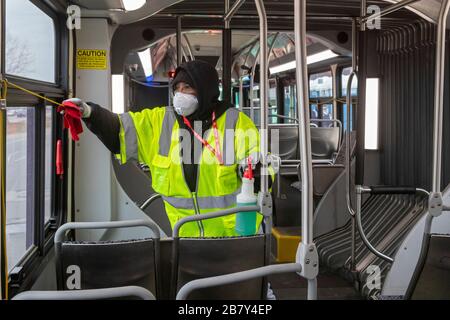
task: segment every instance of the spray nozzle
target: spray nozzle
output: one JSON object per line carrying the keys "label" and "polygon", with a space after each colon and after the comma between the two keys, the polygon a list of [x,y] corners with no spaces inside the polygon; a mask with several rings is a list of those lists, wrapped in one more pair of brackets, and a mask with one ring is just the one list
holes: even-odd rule
{"label": "spray nozzle", "polygon": [[248,157],[248,165],[244,173],[244,178],[249,179],[253,179],[254,175],[253,176],[252,161],[251,157]]}

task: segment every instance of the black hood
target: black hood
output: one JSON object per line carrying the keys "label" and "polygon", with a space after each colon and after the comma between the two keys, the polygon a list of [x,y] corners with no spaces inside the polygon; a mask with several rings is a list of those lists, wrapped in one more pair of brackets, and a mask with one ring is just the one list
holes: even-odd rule
{"label": "black hood", "polygon": [[[195,60],[184,63],[177,68],[175,72],[175,78],[180,70],[184,70],[192,80],[194,88],[197,90],[199,106],[198,110],[187,118],[191,121],[200,120],[204,122],[209,122],[211,119],[213,111],[216,111],[216,118],[220,117],[225,112],[227,108],[223,103],[219,101],[220,92],[219,89],[219,78],[216,69],[209,63],[199,60]],[[205,123],[207,127],[209,123]]]}

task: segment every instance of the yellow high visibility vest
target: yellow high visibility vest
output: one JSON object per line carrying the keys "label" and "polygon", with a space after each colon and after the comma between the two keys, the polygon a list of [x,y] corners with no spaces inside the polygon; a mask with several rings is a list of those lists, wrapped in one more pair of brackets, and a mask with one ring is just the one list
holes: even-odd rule
{"label": "yellow high visibility vest", "polygon": [[[178,220],[191,215],[208,213],[229,208],[236,206],[236,195],[240,192],[241,180],[237,171],[237,165],[250,156],[256,160],[259,154],[259,132],[249,117],[235,108],[230,108],[217,119],[217,125],[221,150],[225,164],[221,164],[208,148],[199,149],[199,162],[197,176],[197,188],[196,192],[191,192],[185,180],[180,151],[185,150],[185,154],[191,155],[191,140],[189,131],[180,130],[173,107],[158,107],[153,109],[147,109],[140,112],[130,112],[120,115],[121,128],[120,133],[120,147],[121,153],[117,156],[123,164],[129,160],[136,160],[149,166],[152,178],[152,187],[157,193],[161,194],[164,201],[165,209],[171,224],[172,229]],[[236,216],[232,215],[195,222],[189,222],[180,229],[180,237],[219,237],[236,236],[235,227]],[[211,146],[216,147],[213,129],[209,128],[203,137]],[[256,230],[258,230],[263,217],[258,215]]]}

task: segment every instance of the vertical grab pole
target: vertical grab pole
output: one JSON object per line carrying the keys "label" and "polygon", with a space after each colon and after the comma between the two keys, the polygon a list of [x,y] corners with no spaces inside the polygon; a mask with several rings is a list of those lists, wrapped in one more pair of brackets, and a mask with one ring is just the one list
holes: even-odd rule
{"label": "vertical grab pole", "polygon": [[[232,69],[231,71],[232,57],[231,47],[232,45],[232,33],[230,27],[230,20],[224,19],[224,28],[222,31],[222,89],[222,94],[223,100],[226,105],[230,105],[232,100],[231,93],[231,79]],[[230,10],[230,0],[225,0],[224,5],[225,16]]]}
{"label": "vertical grab pole", "polygon": [[348,211],[351,216],[351,270],[353,271],[355,267],[356,228],[355,217],[355,212],[352,205],[351,196],[351,156],[352,152],[351,137],[351,122],[350,122],[352,113],[351,110],[352,105],[351,94],[351,87],[354,77],[357,76],[357,69],[356,42],[356,21],[355,17],[352,21],[352,71],[349,77],[347,84],[347,89],[346,102],[347,106],[346,115],[347,119],[346,128],[346,143],[347,149],[345,154],[346,174],[346,195],[347,207]]}
{"label": "vertical grab pole", "polygon": [[181,16],[177,16],[177,21],[176,38],[177,48],[176,46],[177,54],[177,66],[180,66],[182,63],[182,55],[183,51],[182,44],[182,33]]}
{"label": "vertical grab pole", "polygon": [[239,82],[239,110],[243,112],[244,103],[243,94],[243,77],[244,76],[240,75]]}
{"label": "vertical grab pole", "polygon": [[268,177],[267,166],[268,144],[268,73],[267,62],[268,54],[267,41],[267,18],[263,0],[255,0],[256,5],[259,17],[260,37],[260,51],[259,55],[260,61],[260,136],[260,149],[262,157],[261,162],[262,162],[261,171],[261,193],[266,194],[268,193]]}
{"label": "vertical grab pole", "polygon": [[[260,192],[258,196],[258,202],[264,217],[265,227],[265,263],[268,264],[271,251],[271,243],[270,236],[272,229],[272,200],[268,185],[268,128],[268,69],[267,62],[268,58],[267,37],[267,17],[264,5],[263,0],[255,0],[255,3],[259,18],[260,40],[260,50],[259,54],[260,62],[260,143],[261,165],[261,183]],[[264,282],[266,285],[266,278]]]}
{"label": "vertical grab pole", "polygon": [[[8,270],[7,259],[6,236],[6,158],[6,126],[7,122],[6,103],[6,92],[7,88],[5,83],[1,94],[3,99],[2,99],[0,107],[0,300],[4,300],[8,299]],[[5,1],[0,1],[0,49],[0,80],[4,80],[5,70],[5,57],[3,53],[5,52],[5,20],[3,19],[5,16]]]}
{"label": "vertical grab pole", "polygon": [[317,283],[316,279],[318,272],[318,254],[313,239],[313,205],[312,182],[312,168],[311,149],[310,128],[309,124],[310,120],[309,113],[307,64],[306,59],[307,54],[306,49],[306,0],[296,0],[294,9],[295,21],[294,28],[295,38],[296,73],[297,89],[297,100],[299,119],[299,134],[300,156],[301,160],[300,164],[301,172],[302,194],[301,212],[302,216],[302,239],[299,248],[297,252],[296,261],[302,265],[301,275],[308,280],[308,299],[313,300],[317,299]]}
{"label": "vertical grab pole", "polygon": [[441,189],[442,155],[442,138],[443,116],[444,83],[445,71],[444,69],[445,65],[445,45],[446,31],[447,17],[450,5],[450,0],[442,0],[441,9],[439,15],[437,30],[436,61],[435,68],[435,81],[434,118],[433,147],[432,193],[431,196],[435,193],[440,193]]}
{"label": "vertical grab pole", "polygon": [[[6,103],[2,98],[0,108],[0,275],[1,273],[0,282],[0,300],[8,299],[8,275],[6,247]],[[6,88],[2,89],[6,91]]]}
{"label": "vertical grab pole", "polygon": [[[432,192],[430,192],[428,213],[426,217],[421,247],[417,264],[413,274],[412,279],[417,279],[425,263],[428,250],[433,219],[441,215],[444,206],[443,203],[441,190],[442,150],[443,108],[445,67],[445,45],[447,18],[450,7],[450,0],[442,0],[437,26],[436,60],[435,69],[435,85],[434,92],[435,96],[434,105],[434,114],[433,149],[432,187]],[[418,281],[412,281],[405,294],[405,299],[411,299],[412,294]]]}

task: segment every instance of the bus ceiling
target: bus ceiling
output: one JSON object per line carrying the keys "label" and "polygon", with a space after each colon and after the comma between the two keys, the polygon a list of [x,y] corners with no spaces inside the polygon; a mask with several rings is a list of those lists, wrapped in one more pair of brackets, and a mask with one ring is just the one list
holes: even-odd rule
{"label": "bus ceiling", "polygon": [[[145,20],[153,16],[167,17],[179,15],[194,18],[199,18],[203,15],[212,17],[217,16],[223,19],[224,1],[220,0],[195,1],[187,0],[142,0],[138,1],[120,0],[101,0],[97,1],[85,0],[74,0],[70,2],[81,7],[83,17],[99,17],[108,18],[116,24],[125,25]],[[325,0],[311,0],[307,2],[308,16],[324,15],[343,16],[359,16],[361,0],[347,0],[343,1]],[[405,8],[429,22],[437,22],[441,0],[419,0],[413,1]],[[267,0],[265,4],[269,21],[277,16],[282,16],[293,23],[293,14],[294,0],[271,1]],[[247,0],[233,17],[232,26],[236,20],[245,19],[247,23],[257,19],[256,9],[253,1]],[[406,0],[376,0],[367,1],[368,5],[376,5],[383,9]],[[66,4],[66,0],[58,0],[58,1]],[[397,17],[395,12],[390,17]]]}
{"label": "bus ceiling", "polygon": [[[125,71],[134,79],[145,82],[147,77],[141,66],[141,54],[149,48],[152,58],[153,81],[167,81],[168,72],[176,68],[176,33],[157,39],[148,47],[130,51],[124,60],[116,60],[117,55],[113,54],[113,73],[121,73],[125,64]],[[184,61],[194,60],[196,57],[215,65],[220,75],[222,70],[222,35],[220,30],[191,30],[183,32],[182,51]],[[258,62],[259,52],[259,36],[256,30],[233,30],[232,43],[232,78],[235,82],[239,82],[240,77],[248,75],[248,71],[252,70]],[[293,32],[270,32],[268,36],[268,43],[270,47],[269,58],[269,69],[277,73],[290,70],[289,63],[295,60],[294,44],[295,45]],[[351,54],[351,48],[329,40],[319,34],[308,34],[307,41],[307,55],[313,59],[315,55],[329,52],[333,54],[328,59],[322,58],[326,63],[344,61],[349,61]],[[113,53],[117,47],[124,48],[130,45],[130,41],[113,41]],[[315,61],[315,67],[320,67],[320,61]],[[129,37],[118,37],[122,39],[129,39]]]}

